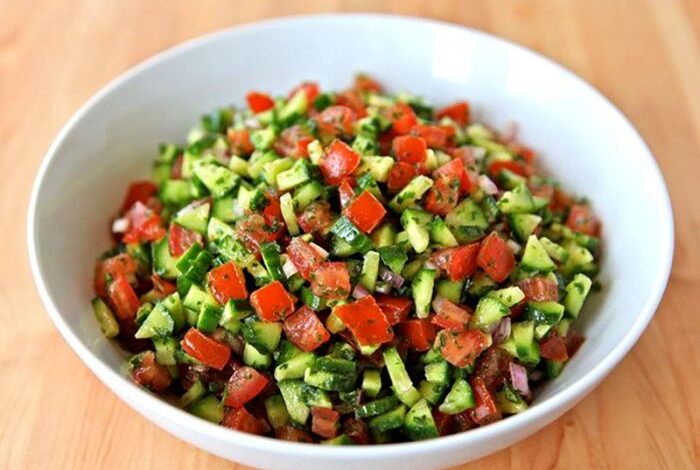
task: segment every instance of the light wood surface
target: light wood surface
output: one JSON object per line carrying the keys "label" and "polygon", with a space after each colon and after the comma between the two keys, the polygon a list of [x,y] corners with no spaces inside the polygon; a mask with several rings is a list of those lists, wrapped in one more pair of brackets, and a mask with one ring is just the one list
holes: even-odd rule
{"label": "light wood surface", "polygon": [[25,214],[32,180],[45,150],[62,125],[84,101],[116,75],[158,51],[211,30],[275,16],[322,11],[380,11],[431,17],[482,29],[522,43],[567,66],[600,89],[630,117],[655,153],[671,191],[676,221],[676,257],[669,287],[656,317],[635,348],[602,385],[566,415],[526,441],[460,469],[531,468],[691,469],[700,467],[700,248],[700,200],[697,181],[700,176],[700,1],[694,0],[444,1],[440,0],[352,1],[156,1],[0,0],[0,261],[0,468],[20,469],[97,468],[223,468],[244,469],[187,445],[154,426],[117,399],[78,359],[51,324],[34,289],[26,256]]}

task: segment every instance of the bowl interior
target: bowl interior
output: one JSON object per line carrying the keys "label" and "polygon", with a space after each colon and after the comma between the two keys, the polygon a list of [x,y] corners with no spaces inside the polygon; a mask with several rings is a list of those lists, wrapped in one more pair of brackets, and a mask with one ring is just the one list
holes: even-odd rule
{"label": "bowl interior", "polygon": [[93,99],[69,125],[53,146],[36,190],[30,246],[35,252],[38,278],[63,321],[93,354],[117,371],[123,354],[102,336],[90,311],[94,258],[111,244],[108,232],[109,217],[117,210],[129,180],[147,176],[159,142],[180,141],[200,115],[226,103],[242,104],[245,93],[252,88],[281,94],[303,79],[317,80],[325,88],[340,89],[349,84],[356,71],[368,72],[394,91],[407,90],[440,105],[463,98],[471,101],[477,117],[501,130],[512,120],[519,124],[521,138],[541,155],[540,163],[567,188],[589,198],[604,224],[604,255],[600,280],[604,289],[588,303],[577,326],[589,338],[561,376],[542,389],[535,403],[540,403],[572,385],[605,359],[632,329],[643,327],[651,314],[668,272],[672,228],[664,185],[645,145],[620,113],[592,89],[565,70],[532,53],[483,34],[437,23],[369,16],[347,16],[273,22],[222,33],[167,53],[127,74]]}

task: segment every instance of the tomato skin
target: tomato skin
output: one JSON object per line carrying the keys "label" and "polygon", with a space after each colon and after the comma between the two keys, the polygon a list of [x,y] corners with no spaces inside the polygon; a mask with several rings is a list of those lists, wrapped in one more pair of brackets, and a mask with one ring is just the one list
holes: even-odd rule
{"label": "tomato skin", "polygon": [[107,288],[107,293],[110,303],[113,308],[116,315],[121,321],[133,320],[136,316],[140,303],[136,294],[125,276],[121,274],[117,274]]}
{"label": "tomato skin", "polygon": [[129,228],[121,240],[126,244],[158,241],[165,236],[166,231],[162,224],[162,220],[159,214],[144,204],[137,201],[131,207],[125,216],[129,222]]}
{"label": "tomato skin", "polygon": [[567,346],[565,340],[560,336],[555,334],[551,334],[540,342],[540,355],[544,358],[559,362],[566,361],[568,358]]}
{"label": "tomato skin", "polygon": [[398,102],[389,110],[389,116],[388,116],[392,123],[392,131],[397,135],[403,135],[409,133],[412,127],[417,124],[417,116],[408,103]]}
{"label": "tomato skin", "polygon": [[330,228],[333,222],[333,218],[329,203],[326,201],[313,201],[298,217],[298,224],[305,233],[310,233],[324,236]]}
{"label": "tomato skin", "polygon": [[288,340],[301,349],[308,352],[315,350],[330,339],[330,334],[314,312],[307,306],[303,306],[294,313],[287,317],[284,321],[284,328],[285,334]]}
{"label": "tomato skin", "polygon": [[475,400],[475,406],[473,409],[469,410],[471,419],[481,426],[488,424],[501,419],[501,412],[497,407],[492,394],[491,394],[481,378],[477,376],[471,379],[471,386],[474,392]]}
{"label": "tomato skin", "polygon": [[156,274],[152,274],[151,277],[153,288],[160,299],[164,298],[173,293],[177,291],[175,284],[172,283],[162,278]]}
{"label": "tomato skin", "polygon": [[338,189],[339,195],[339,199],[341,208],[345,208],[355,196],[352,184],[350,178],[344,178],[340,184]]}
{"label": "tomato skin", "polygon": [[323,135],[334,137],[345,137],[352,136],[353,132],[353,126],[356,120],[356,113],[349,106],[335,105],[325,109],[313,118],[317,122],[319,131]]}
{"label": "tomato skin", "polygon": [[525,301],[558,301],[559,297],[557,282],[545,276],[533,276],[519,281],[518,285],[525,295]]}
{"label": "tomato skin", "polygon": [[418,165],[424,164],[427,156],[427,149],[426,142],[423,138],[412,135],[401,135],[393,139],[392,146],[392,150],[398,161]]}
{"label": "tomato skin", "polygon": [[267,94],[255,91],[251,91],[246,95],[246,99],[249,107],[253,113],[259,113],[265,111],[274,107],[274,100]]}
{"label": "tomato skin", "polygon": [[430,189],[426,198],[425,207],[427,211],[437,215],[445,216],[455,208],[459,202],[460,190],[460,184],[459,180],[448,177],[440,177],[435,180],[433,185]]}
{"label": "tomato skin", "polygon": [[293,426],[288,425],[277,429],[275,432],[275,438],[282,440],[293,442],[297,442],[312,443],[314,439],[306,432]]}
{"label": "tomato skin", "polygon": [[468,245],[457,247],[443,249],[436,252],[431,256],[431,261],[435,264],[453,281],[459,281],[471,277],[476,270],[477,261],[477,257],[480,250],[480,243],[476,242]]}
{"label": "tomato skin", "polygon": [[338,424],[340,417],[340,413],[330,408],[315,406],[311,407],[312,421],[312,432],[322,437],[329,439],[335,437],[338,431]]}
{"label": "tomato skin", "polygon": [[300,274],[305,280],[310,281],[312,280],[312,273],[324,260],[323,256],[307,242],[298,237],[294,237],[290,242],[286,249],[286,252],[290,260],[295,266]]}
{"label": "tomato skin", "polygon": [[166,368],[156,362],[155,355],[152,351],[148,351],[143,354],[140,365],[134,368],[132,375],[135,382],[155,392],[160,392],[166,390],[170,385],[172,380],[170,374]]}
{"label": "tomato skin", "polygon": [[300,125],[295,125],[285,129],[279,136],[273,145],[276,152],[285,157],[304,158],[308,156],[308,145],[314,140],[310,133]]}
{"label": "tomato skin", "polygon": [[412,319],[398,324],[397,327],[399,336],[405,339],[410,347],[417,351],[425,351],[429,349],[435,339],[436,333],[434,325],[431,323],[430,319],[424,318],[426,319]]}
{"label": "tomato skin", "polygon": [[502,170],[507,170],[527,178],[532,174],[532,168],[522,162],[516,161],[493,161],[489,166],[489,172],[492,178],[497,178]]}
{"label": "tomato skin", "polygon": [[238,155],[249,155],[254,151],[254,147],[250,139],[250,135],[248,129],[239,129],[229,128],[227,132],[227,137],[233,154]]}
{"label": "tomato skin", "polygon": [[407,320],[411,307],[413,304],[412,300],[404,297],[395,297],[384,294],[376,295],[376,302],[384,314],[390,324],[393,325]]}
{"label": "tomato skin", "polygon": [[319,162],[320,169],[327,184],[336,185],[340,183],[344,177],[351,175],[360,164],[360,155],[342,141],[336,139],[329,146]]}
{"label": "tomato skin", "polygon": [[432,306],[437,314],[430,320],[433,324],[437,325],[446,330],[458,333],[467,329],[472,313],[468,308],[459,306],[448,300],[438,296],[433,302]]}
{"label": "tomato skin", "polygon": [[209,337],[192,326],[185,334],[181,343],[183,350],[188,354],[204,364],[217,370],[221,370],[228,364],[232,350],[227,346]]}
{"label": "tomato skin", "polygon": [[458,332],[453,332],[446,330],[441,330],[437,335],[435,342],[435,347],[439,349],[443,358],[456,367],[465,367],[473,362],[476,357],[483,351],[491,345],[491,336],[479,330],[466,330]]}
{"label": "tomato skin", "polygon": [[477,265],[486,272],[489,277],[495,281],[500,283],[507,279],[515,266],[515,258],[513,252],[504,240],[495,232],[491,232],[483,241],[477,257]]}
{"label": "tomato skin", "polygon": [[280,236],[283,229],[281,226],[277,231],[273,231],[264,216],[256,213],[247,215],[245,218],[239,220],[236,226],[236,232],[238,237],[249,250],[254,253],[258,253],[260,246],[264,243],[275,241]]}
{"label": "tomato skin", "polygon": [[392,340],[394,335],[390,324],[375,300],[370,294],[357,301],[339,306],[334,309],[335,313],[353,334],[358,343],[362,345],[369,345],[386,343]]}
{"label": "tomato skin", "polygon": [[317,267],[311,274],[311,285],[312,291],[316,296],[332,300],[337,300],[346,298],[350,293],[350,279],[347,265],[343,262],[326,262]]}
{"label": "tomato skin", "polygon": [[361,230],[366,233],[371,233],[382,220],[386,214],[386,210],[382,204],[376,198],[371,192],[365,190],[347,205],[343,211],[344,215],[349,219]]}
{"label": "tomato skin", "polygon": [[127,211],[137,202],[141,202],[145,206],[152,197],[156,196],[158,189],[156,185],[149,181],[137,181],[130,184],[125,198],[121,207],[121,212],[123,213]]}
{"label": "tomato skin", "polygon": [[223,426],[243,432],[259,435],[263,433],[263,427],[259,420],[254,416],[244,407],[240,408],[231,408],[226,411],[222,423]]}
{"label": "tomato skin", "polygon": [[470,109],[469,104],[465,101],[458,101],[439,110],[436,114],[438,121],[444,117],[448,117],[450,118],[462,126],[467,125],[470,120]]}
{"label": "tomato skin", "polygon": [[465,195],[470,193],[471,190],[474,185],[471,180],[471,178],[466,170],[464,161],[460,158],[454,158],[449,162],[445,163],[433,172],[433,176],[436,178],[448,177],[453,179],[457,179],[460,183],[461,194]]}
{"label": "tomato skin", "polygon": [[227,394],[224,403],[227,407],[240,408],[261,393],[267,387],[269,380],[266,376],[260,373],[255,368],[244,366],[235,370],[228,382],[227,387]]}
{"label": "tomato skin", "polygon": [[367,75],[362,74],[358,74],[355,78],[355,80],[353,88],[358,91],[379,93],[382,91],[382,87],[380,83],[375,80]]}
{"label": "tomato skin", "polygon": [[305,81],[290,91],[287,98],[292,98],[298,91],[303,90],[306,95],[309,106],[312,105],[317,96],[321,93],[318,84],[315,82],[309,81]]}
{"label": "tomato skin", "polygon": [[196,243],[203,246],[203,239],[202,235],[194,231],[185,228],[175,223],[171,223],[169,231],[168,243],[169,251],[172,256],[179,257],[187,251],[190,247]]}
{"label": "tomato skin", "polygon": [[262,287],[253,292],[250,296],[250,302],[259,317],[266,322],[273,322],[283,320],[294,311],[294,299],[287,291],[280,281],[274,281]]}
{"label": "tomato skin", "polygon": [[577,232],[583,233],[587,235],[597,237],[599,234],[600,229],[598,220],[593,214],[589,206],[582,204],[575,204],[571,206],[566,223],[567,227]]}
{"label": "tomato skin", "polygon": [[219,304],[224,305],[231,299],[246,299],[248,296],[244,275],[240,268],[232,261],[230,261],[211,270],[208,275],[209,286],[213,296]]}
{"label": "tomato skin", "polygon": [[347,418],[344,424],[344,433],[358,445],[363,445],[370,444],[369,430],[366,422],[361,419]]}
{"label": "tomato skin", "polygon": [[366,107],[362,95],[359,91],[350,89],[336,95],[336,103],[350,108],[354,113],[357,119],[364,118],[367,114]]}
{"label": "tomato skin", "polygon": [[435,424],[439,435],[442,436],[448,435],[454,433],[455,429],[453,415],[448,414],[440,412],[438,409],[434,409],[432,413]]}
{"label": "tomato skin", "polygon": [[417,124],[412,127],[409,134],[422,138],[426,143],[427,147],[441,150],[446,148],[448,146],[449,138],[449,133],[444,127],[432,125]]}
{"label": "tomato skin", "polygon": [[107,275],[111,280],[120,275],[124,276],[130,284],[135,284],[136,280],[135,276],[138,266],[131,256],[125,253],[121,253],[96,263],[94,282],[94,288],[97,294],[102,297],[107,297]]}
{"label": "tomato skin", "polygon": [[398,192],[402,189],[417,175],[417,171],[414,165],[404,162],[396,162],[392,167],[389,174],[387,182],[387,186],[390,192],[394,193]]}

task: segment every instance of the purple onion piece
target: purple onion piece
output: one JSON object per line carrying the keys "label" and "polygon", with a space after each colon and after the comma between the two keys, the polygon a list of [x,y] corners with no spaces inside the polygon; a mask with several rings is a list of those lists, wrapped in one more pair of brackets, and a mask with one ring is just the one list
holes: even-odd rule
{"label": "purple onion piece", "polygon": [[364,298],[365,297],[369,295],[369,293],[361,284],[357,284],[354,289],[352,293],[353,298],[358,299]]}
{"label": "purple onion piece", "polygon": [[380,278],[385,281],[389,283],[393,287],[398,289],[401,288],[405,281],[403,277],[397,274],[386,268],[382,268],[380,271]]}
{"label": "purple onion piece", "polygon": [[527,370],[521,365],[511,362],[509,367],[510,373],[511,382],[514,388],[518,391],[524,396],[530,396],[530,390],[528,381]]}
{"label": "purple onion piece", "polygon": [[510,337],[511,331],[511,319],[508,317],[504,317],[498,324],[496,328],[493,333],[493,343],[496,345],[500,345]]}

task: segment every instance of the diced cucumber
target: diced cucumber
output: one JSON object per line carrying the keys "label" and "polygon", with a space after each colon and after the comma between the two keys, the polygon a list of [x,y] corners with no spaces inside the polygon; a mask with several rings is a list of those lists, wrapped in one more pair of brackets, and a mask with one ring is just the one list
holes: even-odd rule
{"label": "diced cucumber", "polygon": [[590,251],[585,248],[578,245],[574,242],[568,242],[565,247],[569,254],[568,260],[562,268],[562,272],[566,277],[576,273],[587,272],[594,264],[594,258]]}
{"label": "diced cucumber", "polygon": [[540,237],[539,240],[542,246],[550,257],[552,259],[560,263],[566,263],[569,255],[567,250],[561,246],[553,242],[545,237]]}
{"label": "diced cucumber", "polygon": [[284,399],[281,394],[276,394],[267,398],[264,403],[266,412],[267,419],[273,429],[278,429],[287,425],[289,421],[290,417],[285,404]]}
{"label": "diced cucumber", "polygon": [[316,407],[331,408],[333,407],[333,403],[328,392],[325,391],[307,384],[304,384],[302,388],[302,399],[305,404],[310,407]]}
{"label": "diced cucumber", "polygon": [[243,360],[244,364],[257,369],[264,370],[268,368],[272,365],[273,359],[272,354],[266,354],[261,352],[257,349],[250,343],[246,343],[244,347],[243,354]]}
{"label": "diced cucumber", "polygon": [[182,302],[185,307],[197,312],[199,312],[202,308],[207,306],[218,307],[218,304],[212,295],[197,285],[192,285]]}
{"label": "diced cucumber", "polygon": [[520,267],[527,271],[535,271],[547,273],[553,270],[556,266],[547,253],[535,235],[530,235],[527,241],[522,257]]}
{"label": "diced cucumber", "polygon": [[482,271],[478,270],[472,278],[471,282],[467,289],[468,294],[473,297],[479,298],[485,295],[496,287],[497,287],[497,283]]}
{"label": "diced cucumber", "polygon": [[436,405],[441,401],[446,390],[447,386],[442,384],[433,383],[426,380],[424,380],[419,383],[418,390],[423,399],[432,405]]}
{"label": "diced cucumber", "polygon": [[323,187],[318,181],[313,180],[295,189],[293,199],[295,205],[299,210],[303,210],[314,201],[323,195]]}
{"label": "diced cucumber", "polygon": [[235,237],[235,233],[232,227],[220,220],[215,217],[210,217],[208,225],[206,232],[207,232],[207,240],[211,242],[215,242],[226,236]]}
{"label": "diced cucumber", "polygon": [[307,96],[305,90],[299,89],[285,104],[278,113],[278,118],[280,122],[285,123],[296,116],[302,116],[307,112],[309,105]]}
{"label": "diced cucumber", "polygon": [[197,318],[196,328],[205,333],[210,334],[215,330],[219,323],[222,313],[222,309],[217,306],[206,306],[201,309]]}
{"label": "diced cucumber", "polygon": [[470,322],[474,327],[487,331],[504,317],[510,314],[510,310],[501,302],[495,298],[489,297],[483,297],[479,302],[471,319]]}
{"label": "diced cucumber", "polygon": [[250,138],[251,142],[256,150],[260,151],[264,151],[270,149],[275,140],[276,136],[275,130],[271,127],[255,130],[250,133]]}
{"label": "diced cucumber", "polygon": [[498,202],[498,206],[501,212],[505,214],[526,213],[534,211],[535,207],[532,195],[525,185],[520,185],[513,190],[505,192],[499,200]]}
{"label": "diced cucumber", "polygon": [[456,247],[459,243],[445,222],[439,217],[435,217],[430,224],[430,240],[434,243],[443,247]]}
{"label": "diced cucumber", "polygon": [[317,370],[314,366],[305,370],[304,381],[307,384],[327,391],[344,392],[348,392],[353,390],[355,382],[355,374],[346,374],[342,375],[337,373],[333,373],[321,370]]}
{"label": "diced cucumber", "polygon": [[439,361],[430,363],[425,366],[425,374],[426,380],[432,383],[446,385],[449,383],[451,376],[451,366],[447,361],[443,360],[437,360]]}
{"label": "diced cucumber", "polygon": [[396,235],[396,231],[392,223],[388,222],[382,225],[374,231],[371,235],[371,239],[376,249],[393,246],[395,241]]}
{"label": "diced cucumber", "polygon": [[198,401],[188,409],[189,412],[205,420],[218,424],[223,420],[224,414],[224,407],[218,399],[213,395],[209,395]]}
{"label": "diced cucumber", "polygon": [[522,362],[529,364],[537,364],[540,359],[539,345],[535,340],[535,323],[531,321],[512,323],[512,329],[511,338],[500,346],[515,356]]}
{"label": "diced cucumber", "polygon": [[282,215],[289,234],[293,236],[299,234],[299,227],[294,207],[294,203],[292,197],[290,193],[284,193],[280,198],[280,206]]}
{"label": "diced cucumber", "polygon": [[189,182],[185,180],[175,180],[169,179],[161,183],[159,190],[159,199],[168,206],[172,206],[179,207],[188,204],[193,198],[191,191]]}
{"label": "diced cucumber", "polygon": [[395,395],[389,395],[389,396],[365,403],[357,408],[356,415],[361,418],[376,416],[383,414],[396,408],[401,402]]}
{"label": "diced cucumber", "polygon": [[430,407],[425,399],[417,401],[406,414],[404,426],[404,431],[409,438],[414,441],[439,437],[439,435]]}
{"label": "diced cucumber", "polygon": [[177,339],[167,336],[163,337],[153,337],[152,339],[155,350],[156,361],[163,366],[173,366],[177,365],[176,354],[179,345]]}
{"label": "diced cucumber", "polygon": [[420,399],[420,395],[414,386],[407,372],[404,364],[395,347],[392,347],[384,351],[383,355],[386,368],[391,380],[393,389],[399,399],[405,404],[410,406]]}
{"label": "diced cucumber", "polygon": [[140,339],[167,336],[173,333],[175,327],[175,323],[169,311],[159,302],[148,315],[140,327],[134,335],[135,338]]}
{"label": "diced cucumber", "polygon": [[518,393],[510,386],[506,385],[496,394],[496,403],[498,407],[502,412],[510,414],[517,414],[527,409],[528,405]]}
{"label": "diced cucumber", "polygon": [[509,170],[504,168],[499,171],[498,175],[496,175],[496,180],[500,187],[511,190],[519,186],[527,184],[527,179]]}
{"label": "diced cucumber", "polygon": [[412,281],[412,295],[414,300],[417,318],[426,318],[430,312],[430,305],[432,300],[434,287],[435,278],[437,273],[435,270],[425,268],[418,271]]}
{"label": "diced cucumber", "polygon": [[308,144],[307,149],[309,156],[310,161],[315,165],[319,165],[318,164],[323,155],[323,148],[318,140],[314,140]]}
{"label": "diced cucumber", "polygon": [[221,221],[226,223],[233,222],[237,217],[234,209],[236,202],[232,196],[226,196],[214,199],[211,212],[212,219],[216,218]]}
{"label": "diced cucumber", "polygon": [[363,374],[363,378],[361,387],[366,396],[372,398],[376,397],[379,393],[382,387],[381,372],[377,369],[371,369],[369,368],[364,370]]}
{"label": "diced cucumber", "polygon": [[169,248],[168,235],[159,241],[152,244],[151,247],[152,252],[151,254],[154,272],[159,276],[165,279],[174,279],[181,273],[176,266],[176,260],[170,253]]}
{"label": "diced cucumber", "polygon": [[[385,432],[402,427],[404,423],[407,409],[405,405],[402,404],[394,409],[371,419],[368,423],[370,430],[377,432]],[[416,390],[416,395],[420,396]],[[418,402],[418,399],[414,400]]]}
{"label": "diced cucumber", "polygon": [[201,381],[202,380],[197,379],[187,390],[181,397],[177,404],[181,408],[186,408],[199,400],[207,393],[207,389]]}
{"label": "diced cucumber", "polygon": [[270,243],[265,243],[260,246],[260,252],[265,266],[272,280],[280,280],[284,279],[284,274],[282,270],[282,264],[280,255],[281,253],[281,248],[276,242],[272,242]]}
{"label": "diced cucumber", "polygon": [[393,273],[400,274],[408,258],[407,254],[404,248],[396,245],[384,246],[378,249],[379,255],[383,264],[387,266]]}
{"label": "diced cucumber", "polygon": [[109,306],[101,299],[99,297],[95,297],[92,301],[93,312],[104,335],[108,338],[116,337],[119,333],[119,324],[116,319],[116,318]]}
{"label": "diced cucumber", "polygon": [[487,295],[488,297],[493,298],[499,301],[504,305],[509,308],[510,308],[522,301],[525,297],[525,295],[519,287],[515,286],[511,286],[502,289],[490,291]]}
{"label": "diced cucumber", "polygon": [[301,353],[279,364],[275,369],[274,374],[275,380],[279,381],[293,379],[302,379],[306,370],[307,369],[313,366],[317,356],[310,352],[301,352]]}
{"label": "diced cucumber", "polygon": [[352,249],[361,253],[365,253],[372,249],[372,241],[363,233],[345,216],[341,216],[333,225],[330,230],[334,234],[340,239],[347,243]]}
{"label": "diced cucumber", "polygon": [[578,316],[589,293],[592,285],[592,282],[590,278],[584,274],[579,273],[574,276],[565,289],[565,294],[563,302],[567,313],[574,318],[578,317]]}
{"label": "diced cucumber", "polygon": [[452,281],[448,279],[442,279],[437,282],[437,296],[440,296],[452,302],[457,304],[461,302],[462,293],[464,286],[464,281]]}
{"label": "diced cucumber", "polygon": [[525,317],[529,320],[534,321],[536,325],[547,325],[551,326],[557,324],[563,317],[565,309],[564,305],[557,302],[549,301],[529,301],[526,306]]}
{"label": "diced cucumber", "polygon": [[457,240],[461,243],[468,243],[473,241],[482,237],[489,224],[482,210],[470,197],[460,202],[445,218],[446,223]]}
{"label": "diced cucumber", "polygon": [[396,212],[399,213],[408,208],[417,204],[425,193],[433,186],[433,180],[420,174],[410,181],[392,200],[389,204],[389,207]]}
{"label": "diced cucumber", "polygon": [[280,322],[264,322],[256,320],[252,320],[244,323],[242,327],[243,336],[246,342],[252,345],[263,354],[273,353],[276,350],[281,338],[282,326]]}
{"label": "diced cucumber", "polygon": [[250,178],[250,174],[248,170],[249,166],[248,161],[236,155],[232,155],[229,164],[229,169],[241,177],[246,178]]}
{"label": "diced cucumber", "polygon": [[457,379],[443,402],[439,407],[439,411],[446,414],[457,414],[474,407],[475,403],[473,392],[468,382],[464,379]]}
{"label": "diced cucumber", "polygon": [[194,173],[200,181],[204,184],[214,197],[219,197],[223,196],[233,189],[240,181],[241,177],[229,169],[216,163],[200,160],[195,163],[193,169]]}
{"label": "diced cucumber", "polygon": [[332,445],[336,446],[340,445],[344,446],[345,445],[355,445],[355,441],[349,437],[345,433],[330,439],[322,440],[319,444],[326,445]]}
{"label": "diced cucumber", "polygon": [[374,292],[379,270],[379,264],[380,256],[378,252],[374,251],[368,251],[364,256],[363,264],[359,282],[369,293]]}
{"label": "diced cucumber", "polygon": [[300,159],[295,161],[289,169],[282,171],[276,175],[276,180],[277,188],[281,191],[286,191],[309,181],[310,177],[306,160]]}
{"label": "diced cucumber", "polygon": [[518,213],[513,214],[509,214],[507,218],[509,226],[513,232],[520,241],[526,241],[533,233],[537,227],[542,221],[542,217],[534,214]]}
{"label": "diced cucumber", "polygon": [[365,155],[361,157],[361,163],[355,172],[355,175],[370,174],[376,182],[386,182],[391,169],[395,162],[393,158],[386,156],[373,156]]}
{"label": "diced cucumber", "polygon": [[191,205],[185,207],[176,213],[173,219],[174,222],[181,226],[205,235],[207,229],[211,205],[209,202],[195,206]]}
{"label": "diced cucumber", "polygon": [[430,241],[430,235],[428,229],[432,216],[430,213],[421,210],[411,209],[407,209],[403,211],[400,220],[408,235],[409,240],[416,253],[423,253],[427,248]]}
{"label": "diced cucumber", "polygon": [[237,334],[240,330],[242,325],[241,321],[245,318],[252,315],[252,311],[242,307],[235,301],[231,299],[227,303],[224,308],[223,312],[219,321],[220,325],[233,334]]}

